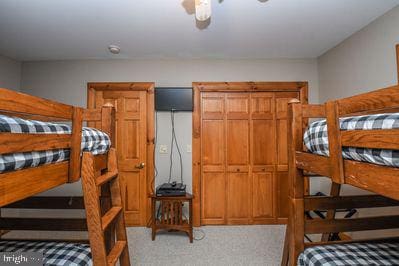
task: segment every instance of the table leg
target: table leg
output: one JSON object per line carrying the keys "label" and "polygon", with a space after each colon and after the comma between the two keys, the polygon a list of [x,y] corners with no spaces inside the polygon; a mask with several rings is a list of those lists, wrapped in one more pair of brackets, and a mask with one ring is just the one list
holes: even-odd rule
{"label": "table leg", "polygon": [[156,218],[155,208],[156,202],[154,198],[153,198],[151,202],[152,212],[151,216],[152,218],[151,226],[152,228],[152,241],[156,240],[155,239],[156,229],[156,222],[157,216]]}
{"label": "table leg", "polygon": [[189,228],[190,226],[189,233],[190,243],[193,243],[193,220],[192,215],[193,217],[192,210],[192,201],[190,198],[189,203]]}

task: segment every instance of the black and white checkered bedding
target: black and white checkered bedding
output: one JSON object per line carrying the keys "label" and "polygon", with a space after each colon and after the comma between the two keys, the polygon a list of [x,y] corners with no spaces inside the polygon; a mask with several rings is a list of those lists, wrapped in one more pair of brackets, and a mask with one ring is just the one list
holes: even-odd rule
{"label": "black and white checkered bedding", "polygon": [[399,243],[386,243],[382,242],[380,243],[358,243],[335,245],[316,246],[308,248],[298,257],[298,266],[322,266],[365,265],[399,265]]}
{"label": "black and white checkered bedding", "polygon": [[[33,152],[28,152],[8,154],[0,154],[0,173],[10,171],[31,167],[36,167],[40,165],[54,163],[64,161],[69,159],[70,151],[69,149],[57,149],[53,150]],[[0,132],[22,133],[43,134],[71,134],[71,126],[66,124],[58,124],[18,118],[0,115]],[[111,144],[109,136],[105,133],[99,130],[93,128],[83,127],[82,132],[81,150],[91,152],[95,155],[106,153],[109,149]]]}
{"label": "black and white checkered bedding", "polygon": [[80,266],[93,265],[91,257],[91,253],[90,246],[87,244],[72,243],[54,242],[37,242],[15,241],[0,241],[0,252],[37,252],[43,254],[43,265],[55,265],[76,266]]}
{"label": "black and white checkered bedding", "polygon": [[[340,126],[341,130],[367,130],[390,129],[399,129],[399,113],[392,113],[390,114],[383,114],[359,116],[343,118],[340,119]],[[370,149],[350,147],[344,147],[342,152],[344,159],[348,159],[353,160],[367,162],[380,165],[399,167],[399,150]],[[304,135],[304,143],[308,150],[313,153],[324,156],[329,156],[328,140],[326,120],[312,122]]]}

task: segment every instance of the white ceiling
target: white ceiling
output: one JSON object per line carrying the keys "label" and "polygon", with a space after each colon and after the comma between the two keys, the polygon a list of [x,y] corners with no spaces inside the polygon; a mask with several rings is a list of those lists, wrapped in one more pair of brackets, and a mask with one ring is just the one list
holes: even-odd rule
{"label": "white ceiling", "polygon": [[[197,25],[192,10],[193,0],[9,0],[0,0],[0,54],[21,60],[47,60],[103,58],[311,58],[319,56],[397,5],[399,0],[218,0],[212,0],[212,17],[209,25]],[[121,55],[112,55],[106,50],[109,44],[115,44],[121,47]]]}

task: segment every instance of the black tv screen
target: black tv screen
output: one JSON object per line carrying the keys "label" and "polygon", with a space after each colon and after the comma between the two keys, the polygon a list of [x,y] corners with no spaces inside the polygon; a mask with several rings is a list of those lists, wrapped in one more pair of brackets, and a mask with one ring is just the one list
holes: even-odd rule
{"label": "black tv screen", "polygon": [[191,87],[156,87],[155,90],[155,109],[158,111],[193,111],[193,92]]}

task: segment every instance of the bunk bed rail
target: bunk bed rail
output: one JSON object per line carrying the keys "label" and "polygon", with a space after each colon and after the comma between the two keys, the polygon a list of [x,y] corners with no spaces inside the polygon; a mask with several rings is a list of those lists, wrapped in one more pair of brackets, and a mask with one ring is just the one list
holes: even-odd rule
{"label": "bunk bed rail", "polygon": [[[385,88],[362,94],[337,100],[330,101],[333,105],[337,105],[338,112],[337,116],[342,117],[371,114],[399,112],[399,86],[390,86],[392,87]],[[303,118],[326,118],[326,105],[328,102],[325,104],[305,104],[301,105]],[[292,101],[291,103],[298,103],[300,102]]]}
{"label": "bunk bed rail", "polygon": [[348,115],[363,114],[366,112],[388,112],[393,109],[393,110],[397,110],[399,107],[399,86],[394,86],[385,88],[341,99],[335,101],[337,104],[338,111],[340,116]]}

